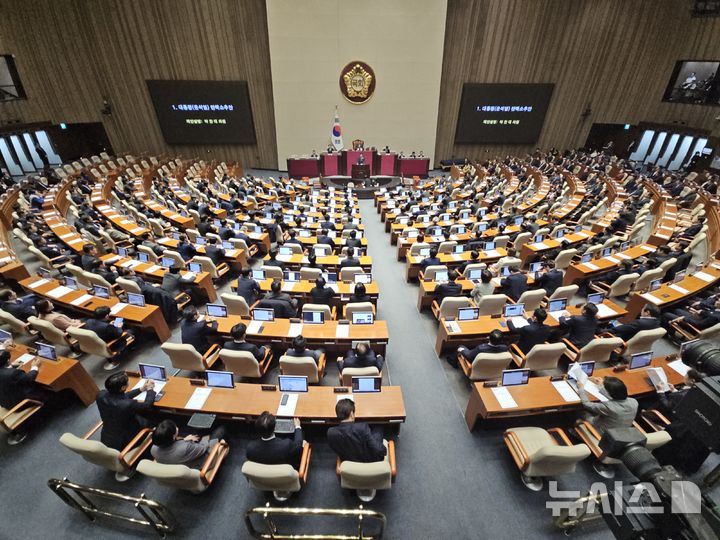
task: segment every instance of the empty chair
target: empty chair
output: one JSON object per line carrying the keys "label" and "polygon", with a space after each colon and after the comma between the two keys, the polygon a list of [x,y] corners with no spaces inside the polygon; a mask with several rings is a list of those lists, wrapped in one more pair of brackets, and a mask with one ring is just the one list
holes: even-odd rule
{"label": "empty chair", "polygon": [[358,497],[365,502],[372,501],[377,490],[386,490],[391,488],[393,479],[396,475],[397,470],[396,463],[394,441],[386,441],[387,452],[383,461],[365,463],[337,460],[336,471],[340,479],[342,488],[356,490]]}
{"label": "empty chair", "polygon": [[566,286],[558,287],[554,293],[547,300],[554,300],[563,298],[567,299],[569,305],[574,296],[578,292],[579,286],[577,285],[570,285]]}
{"label": "empty chair", "polygon": [[60,330],[50,322],[33,316],[28,317],[28,323],[32,329],[36,330],[42,337],[46,341],[56,345],[66,346],[66,347],[71,345],[64,332]]}
{"label": "empty chair", "polygon": [[291,493],[299,492],[302,484],[306,484],[308,475],[311,452],[311,443],[304,441],[299,470],[294,469],[290,464],[279,464],[269,465],[247,460],[243,465],[241,471],[252,487],[261,491],[272,491],[275,499],[282,502],[288,499]]}
{"label": "empty chair", "polygon": [[362,274],[366,272],[360,267],[352,267],[345,267],[340,270],[339,279],[340,281],[349,282],[353,282],[355,274]]}
{"label": "empty chair", "polygon": [[441,242],[438,248],[438,253],[441,254],[448,254],[453,253],[454,247],[458,245],[456,241],[443,241],[445,242]]}
{"label": "empty chair", "polygon": [[200,493],[206,490],[212,483],[222,463],[229,452],[229,445],[223,441],[219,441],[210,451],[200,470],[183,465],[174,465],[162,464],[145,459],[138,464],[137,471],[144,475],[154,479],[160,484],[169,487],[187,490],[193,493]]}
{"label": "empty chair", "polygon": [[10,313],[0,309],[0,322],[9,325],[14,335],[30,335],[34,333],[28,324],[17,318]]}
{"label": "empty chair", "polygon": [[496,236],[494,239],[495,245],[496,243],[496,248],[501,248],[505,249],[507,246],[509,242],[510,238],[508,235],[499,235],[501,236]]}
{"label": "empty chair", "polygon": [[435,299],[432,303],[432,312],[438,320],[443,319],[447,319],[451,317],[457,318],[459,308],[473,307],[472,301],[466,297],[445,297],[439,306]]}
{"label": "empty chair", "polygon": [[514,248],[519,251],[524,245],[528,243],[532,236],[531,232],[524,232],[519,234],[518,234],[513,244]]}
{"label": "empty chair", "polygon": [[10,409],[0,406],[0,430],[9,434],[6,442],[10,445],[16,445],[21,443],[27,438],[27,433],[24,429],[24,424],[35,414],[40,411],[44,404],[39,401],[31,399],[25,399]]}
{"label": "empty chair", "polygon": [[528,290],[522,293],[517,303],[524,304],[524,310],[527,312],[532,312],[536,309],[540,307],[542,302],[546,295],[545,289],[537,289],[535,290]]}
{"label": "empty chair", "polygon": [[208,257],[202,256],[194,256],[193,261],[201,264],[203,272],[208,272],[212,279],[216,280],[228,273],[229,269],[228,265],[224,262],[222,262],[217,265]]}
{"label": "empty chair", "polygon": [[265,273],[266,278],[276,280],[274,279],[283,280],[283,272],[281,268],[277,266],[267,265],[263,265],[262,269]]}
{"label": "empty chair", "polygon": [[448,272],[448,267],[444,265],[429,265],[423,270],[425,271],[420,271],[419,276],[421,280],[428,281],[432,281],[436,279],[436,274],[439,272]]}
{"label": "empty chair", "polygon": [[150,262],[157,263],[158,261],[158,257],[152,249],[146,246],[141,245],[137,245],[137,250],[143,253],[147,254],[148,258]]}
{"label": "empty chair", "polygon": [[506,430],[503,437],[505,443],[516,465],[520,471],[523,484],[533,491],[539,491],[543,485],[543,477],[574,473],[577,463],[589,457],[591,452],[587,444],[573,444],[562,429],[558,428],[545,429],[536,427],[519,427]]}
{"label": "empty chair", "polygon": [[536,345],[525,355],[516,345],[512,344],[512,353],[519,367],[533,371],[540,371],[553,370],[557,369],[560,358],[567,352],[567,346],[563,343],[554,343],[550,344],[540,344]]}
{"label": "empty chair", "polygon": [[51,259],[44,254],[38,249],[32,245],[28,246],[28,251],[38,258],[42,266],[51,269],[56,268],[56,266],[62,266],[62,261],[67,259],[63,256],[56,257]]}
{"label": "empty chair", "polygon": [[84,273],[84,270],[80,267],[70,263],[69,263],[64,266],[73,276],[77,280],[78,284],[84,287],[89,288],[92,284],[88,280]]}
{"label": "empty chair", "polygon": [[356,302],[346,304],[343,309],[343,318],[347,319],[351,319],[353,313],[360,312],[370,312],[375,313],[375,306],[370,302]]}
{"label": "empty chair", "polygon": [[308,383],[315,384],[319,383],[323,379],[325,368],[325,355],[323,352],[317,364],[313,358],[309,356],[301,357],[296,357],[284,355],[279,358],[280,373],[284,375],[307,376]]}
{"label": "empty chair", "polygon": [[560,270],[565,270],[572,262],[573,258],[577,252],[577,249],[567,249],[559,252],[559,253],[555,259],[555,267]]}
{"label": "empty chair", "polygon": [[500,379],[503,370],[505,370],[513,359],[511,353],[481,353],[477,354],[471,363],[462,355],[458,353],[458,361],[466,376],[473,381],[492,380]]}
{"label": "empty chair", "polygon": [[609,361],[614,350],[622,346],[624,341],[620,338],[614,338],[596,337],[583,347],[579,349],[565,338],[563,341],[568,347],[567,356],[576,362],[587,361],[593,361],[600,363]]}
{"label": "empty chair", "polygon": [[183,269],[186,267],[186,262],[182,257],[179,252],[172,250],[166,249],[163,253],[163,258],[169,258],[173,260],[173,266]]}
{"label": "empty chair", "polygon": [[322,269],[317,268],[300,267],[300,279],[303,280],[313,281],[322,275]]}
{"label": "empty chair", "polygon": [[655,328],[657,329],[644,330],[640,331],[625,343],[625,349],[623,352],[623,357],[629,360],[632,355],[638,353],[652,350],[655,342],[665,336],[666,332],[665,328]]}
{"label": "empty chair", "polygon": [[643,291],[649,288],[651,282],[657,279],[662,279],[665,272],[662,268],[654,268],[646,271],[642,273],[635,284],[634,289],[636,291]]}
{"label": "empty chair", "polygon": [[623,296],[626,296],[631,290],[633,286],[640,276],[638,273],[631,273],[618,277],[609,287],[601,282],[591,283],[590,288],[600,292],[604,292],[608,298]]}
{"label": "empty chair", "polygon": [[244,297],[230,293],[223,293],[219,296],[227,308],[228,315],[233,315],[245,317],[250,316],[250,309]]}
{"label": "empty chair", "polygon": [[161,348],[169,357],[172,365],[175,369],[196,372],[202,372],[212,367],[219,357],[219,352],[218,345],[212,345],[205,354],[201,355],[192,345],[166,342],[161,344]]}
{"label": "empty chair", "polygon": [[133,475],[135,466],[152,444],[152,429],[146,428],[141,430],[122,451],[111,448],[99,441],[89,439],[102,427],[103,422],[98,422],[90,431],[81,438],[67,432],[62,435],[59,440],[62,445],[81,456],[86,461],[114,472],[116,480],[122,482],[127,480]]}
{"label": "empty chair", "polygon": [[224,349],[219,349],[219,357],[223,364],[226,370],[231,372],[237,377],[242,377],[256,379],[262,378],[266,372],[272,360],[272,353],[269,347],[264,357],[259,363],[256,359],[253,354],[247,351],[239,351]]}
{"label": "empty chair", "polygon": [[[111,350],[116,341],[106,343],[98,337],[95,332],[82,328],[74,327],[69,327],[66,332],[76,341],[78,347],[83,353],[99,356],[106,359],[106,363],[102,368],[109,371],[116,368],[118,364],[117,360],[121,351],[116,352]],[[127,345],[134,343],[134,336],[124,334],[122,339],[127,339]]]}
{"label": "empty chair", "polygon": [[499,315],[503,309],[508,300],[507,296],[502,294],[495,294],[482,296],[477,305],[479,311],[479,315]]}

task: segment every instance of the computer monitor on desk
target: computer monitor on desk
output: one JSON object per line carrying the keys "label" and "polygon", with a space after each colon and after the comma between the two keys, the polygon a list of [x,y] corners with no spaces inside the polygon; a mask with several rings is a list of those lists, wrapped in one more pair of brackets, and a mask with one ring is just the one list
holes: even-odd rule
{"label": "computer monitor on desk", "polygon": [[128,257],[128,248],[118,247],[117,250],[118,255],[121,257]]}
{"label": "computer monitor on desk", "polygon": [[504,314],[503,312],[505,318],[520,317],[524,317],[524,303],[518,303],[516,304],[508,304],[504,306]]}
{"label": "computer monitor on desk", "polygon": [[486,242],[483,248],[483,251],[492,251],[496,249],[496,245],[495,242]]}
{"label": "computer monitor on desk", "polygon": [[303,323],[308,324],[324,324],[325,313],[318,311],[305,311],[302,313],[303,317]]}
{"label": "computer monitor on desk", "polygon": [[291,376],[279,375],[278,380],[279,388],[280,392],[291,392],[295,393],[300,392],[308,392],[308,382],[306,376]]}
{"label": "computer monitor on desk", "polygon": [[283,274],[283,278],[285,281],[292,282],[296,282],[300,281],[300,274],[299,272],[291,271],[284,271]]}
{"label": "computer monitor on desk", "polygon": [[266,274],[264,270],[252,270],[251,273],[253,279],[257,281],[264,281],[266,278]]}
{"label": "computer monitor on desk", "polygon": [[278,254],[284,256],[289,256],[293,255],[293,251],[292,248],[283,246],[278,249]]}
{"label": "computer monitor on desk", "polygon": [[64,282],[65,282],[65,286],[73,290],[77,290],[78,288],[77,280],[73,277],[65,277]]}
{"label": "computer monitor on desk", "polygon": [[479,317],[479,309],[471,307],[467,307],[463,308],[458,308],[458,321],[462,321],[477,320]]}
{"label": "computer monitor on desk", "polygon": [[363,324],[367,325],[369,324],[373,324],[374,320],[374,316],[372,312],[353,312],[351,320],[352,324]]}
{"label": "computer monitor on desk", "polygon": [[94,295],[100,297],[98,298],[109,299],[110,297],[109,290],[107,287],[96,285],[94,285],[93,287],[94,293]]}
{"label": "computer monitor on desk", "polygon": [[222,304],[207,304],[207,315],[210,317],[225,318],[228,316],[227,307]]}
{"label": "computer monitor on desk", "polygon": [[501,268],[501,275],[502,277],[506,277],[510,275],[511,274],[511,270],[509,266],[504,266],[502,267]]}
{"label": "computer monitor on desk", "polygon": [[202,271],[202,265],[199,263],[190,262],[192,263],[188,263],[188,267],[189,271],[194,273],[195,274],[200,274]]}
{"label": "computer monitor on desk", "polygon": [[542,243],[544,240],[544,235],[540,234],[538,235],[536,235],[533,240],[534,243]]}
{"label": "computer monitor on desk", "polygon": [[169,257],[162,257],[161,262],[162,267],[171,268],[174,266],[174,259]]}
{"label": "computer monitor on desk", "polygon": [[0,343],[3,343],[7,341],[12,341],[12,335],[10,332],[0,329]]}
{"label": "computer monitor on desk", "polygon": [[256,321],[270,322],[274,321],[274,310],[272,309],[257,308],[252,310],[251,309],[252,319]]}
{"label": "computer monitor on desk", "polygon": [[36,342],[37,356],[42,357],[42,358],[55,361],[57,358],[56,350],[54,346],[46,343]]}
{"label": "computer monitor on desk", "polygon": [[206,370],[207,386],[213,388],[234,388],[234,376],[232,372],[220,371]]}
{"label": "computer monitor on desk", "polygon": [[365,284],[370,284],[372,281],[372,274],[364,273],[360,274],[360,273],[354,275],[354,283],[356,284],[360,283]]}
{"label": "computer monitor on desk", "polygon": [[137,254],[138,258],[139,261],[147,263],[148,261],[149,263],[149,255],[146,253],[142,252],[138,252]]}
{"label": "computer monitor on desk", "polygon": [[381,391],[382,377],[354,376],[352,379],[352,393],[373,393]]}
{"label": "computer monitor on desk", "polygon": [[479,280],[481,279],[482,269],[479,269],[475,268],[477,269],[472,269],[468,271],[467,279],[468,279],[472,281]]}
{"label": "computer monitor on desk", "polygon": [[138,366],[140,373],[142,379],[158,381],[167,381],[166,371],[165,367],[158,365],[147,364],[139,363]]}
{"label": "computer monitor on desk", "polygon": [[542,270],[543,264],[542,262],[535,262],[530,264],[529,269],[531,273],[536,273]]}
{"label": "computer monitor on desk", "polygon": [[591,254],[583,254],[581,258],[581,263],[587,263],[591,261],[593,257],[593,255]]}
{"label": "computer monitor on desk", "polygon": [[593,304],[598,305],[602,304],[605,298],[605,294],[603,293],[595,293],[593,294],[588,294],[587,299],[588,303],[592,303]]}
{"label": "computer monitor on desk", "polygon": [[601,250],[601,257],[609,257],[612,252],[612,247],[608,247]]}
{"label": "computer monitor on desk", "polygon": [[567,306],[567,299],[565,298],[550,300],[548,304],[548,312],[557,312],[566,310]]}
{"label": "computer monitor on desk", "polygon": [[523,385],[528,383],[530,370],[526,369],[517,369],[513,370],[503,370],[502,375],[501,386],[510,386]]}
{"label": "computer monitor on desk", "polygon": [[435,274],[435,281],[438,282],[447,282],[448,280],[448,271],[446,270],[438,270]]}
{"label": "computer monitor on desk", "polygon": [[453,247],[453,253],[456,254],[460,254],[464,252],[465,246],[461,244],[460,244]]}
{"label": "computer monitor on desk", "polygon": [[132,293],[128,292],[127,294],[128,304],[138,307],[145,307],[145,299],[143,294],[136,293]]}
{"label": "computer monitor on desk", "polygon": [[421,248],[419,251],[419,256],[424,258],[429,256],[430,254],[430,248]]}
{"label": "computer monitor on desk", "polygon": [[640,369],[648,367],[652,363],[653,355],[652,351],[646,351],[640,353],[632,354],[629,364],[628,369],[632,370],[635,369]]}

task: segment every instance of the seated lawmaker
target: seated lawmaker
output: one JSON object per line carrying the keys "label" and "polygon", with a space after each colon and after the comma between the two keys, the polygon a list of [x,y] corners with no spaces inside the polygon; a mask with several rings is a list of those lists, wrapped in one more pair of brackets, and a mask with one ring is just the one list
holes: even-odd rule
{"label": "seated lawmaker", "polygon": [[[112,320],[110,307],[102,306],[95,309],[92,318],[89,318],[85,323],[84,329],[92,331],[103,341],[109,345],[111,351],[116,352],[122,351],[125,355],[127,345],[134,332],[131,330],[124,331],[122,327],[118,327]],[[117,363],[115,362],[107,361],[109,365]]]}
{"label": "seated lawmaker", "polygon": [[494,294],[495,287],[492,281],[492,274],[489,270],[485,269],[481,271],[481,276],[480,283],[476,283],[471,293],[471,297],[477,306],[483,296]]}
{"label": "seated lawmaker", "polygon": [[255,421],[255,428],[261,439],[249,442],[246,451],[246,456],[249,461],[268,465],[289,464],[295,468],[299,468],[303,445],[303,435],[299,418],[292,419],[295,427],[293,438],[279,438],[275,436],[276,417],[268,411],[263,411]]}
{"label": "seated lawmaker", "polygon": [[607,331],[626,342],[632,338],[640,331],[656,329],[660,327],[660,322],[661,310],[657,305],[649,303],[644,306],[638,319],[625,324],[621,324],[615,327],[610,327]]}
{"label": "seated lawmaker", "polygon": [[507,324],[510,330],[518,335],[518,340],[517,345],[524,354],[528,354],[532,348],[536,345],[542,344],[548,341],[552,335],[552,328],[544,323],[548,315],[545,309],[538,308],[534,310],[532,317],[528,321],[529,324],[520,328],[515,327],[512,320],[508,320]]}
{"label": "seated lawmaker", "polygon": [[194,277],[184,277],[180,275],[180,267],[173,264],[163,276],[162,282],[160,288],[162,289],[174,297],[181,293],[186,291],[187,289],[194,281]]}
{"label": "seated lawmaker", "polygon": [[227,341],[224,343],[222,348],[228,350],[250,352],[258,362],[264,358],[267,352],[267,346],[258,346],[254,344],[246,342],[245,339],[247,328],[246,323],[236,323],[231,329],[231,333],[232,341]]}
{"label": "seated lawmaker", "polygon": [[20,368],[20,363],[10,363],[11,356],[9,351],[2,349],[0,352],[0,406],[6,409],[11,409],[24,400],[36,396],[35,391],[39,389],[35,382],[40,368],[42,364],[42,358],[35,356],[31,362],[31,368],[27,373]]}
{"label": "seated lawmaker", "polygon": [[315,279],[315,287],[310,291],[311,303],[318,304],[330,305],[330,302],[335,295],[335,291],[331,288],[326,286],[326,281],[322,276]]}
{"label": "seated lawmaker", "polygon": [[366,342],[359,342],[355,349],[350,349],[344,358],[342,362],[338,362],[340,371],[344,370],[346,368],[358,368],[375,367],[381,372],[384,364],[384,359],[382,355],[377,355]]}
{"label": "seated lawmaker", "polygon": [[430,249],[429,256],[420,262],[420,267],[423,271],[429,266],[442,264],[438,256],[438,249],[434,247]]}
{"label": "seated lawmaker", "polygon": [[[105,380],[105,389],[98,394],[96,402],[103,424],[101,434],[101,442],[111,448],[121,451],[137,434],[144,427],[148,425],[148,421],[138,416],[144,413],[151,412],[155,397],[154,384],[153,380],[147,380],[142,387],[128,392],[128,375],[124,372],[119,372],[111,375]],[[144,401],[140,402],[133,399],[143,392],[147,392]]]}
{"label": "seated lawmaker", "polygon": [[711,297],[712,307],[708,307],[708,302],[700,302],[690,307],[690,309],[671,309],[662,315],[662,324],[668,331],[670,337],[675,337],[670,333],[674,330],[668,325],[672,320],[683,326],[691,326],[698,330],[704,330],[712,327],[720,322],[720,295]]}
{"label": "seated lawmaker", "polygon": [[366,293],[366,289],[365,284],[361,283],[357,283],[354,287],[353,293],[351,294],[349,299],[349,303],[355,303],[372,302],[372,298]]}
{"label": "seated lawmaker", "polygon": [[508,347],[503,341],[503,333],[499,330],[496,329],[491,332],[488,339],[488,343],[482,343],[471,349],[464,346],[458,347],[457,352],[470,362],[472,362],[478,354],[485,353],[495,354],[508,352]]}
{"label": "seated lawmaker", "polygon": [[263,300],[272,300],[286,302],[289,306],[291,311],[295,312],[297,308],[297,299],[291,298],[289,294],[282,291],[282,282],[279,280],[274,280],[271,284],[271,290],[263,296]]}
{"label": "seated lawmaker", "polygon": [[622,380],[611,376],[607,376],[601,379],[595,376],[590,380],[600,387],[602,392],[610,400],[602,402],[594,402],[590,400],[585,390],[583,382],[577,381],[578,392],[583,408],[590,414],[588,420],[596,427],[601,434],[608,429],[626,427],[632,427],[638,410],[638,402],[633,398],[628,397],[627,387]]}
{"label": "seated lawmaker", "polygon": [[26,323],[29,316],[35,316],[37,313],[34,305],[37,298],[32,294],[19,298],[14,291],[7,289],[0,292],[0,308]]}
{"label": "seated lawmaker", "polygon": [[225,430],[223,426],[216,427],[210,435],[203,436],[197,435],[188,435],[181,437],[177,426],[173,420],[165,419],[158,424],[152,435],[152,441],[151,454],[159,464],[186,464],[190,466],[201,464],[211,449],[219,442],[223,442]]}
{"label": "seated lawmaker", "polygon": [[445,283],[441,283],[436,286],[434,294],[435,298],[439,306],[445,297],[457,297],[462,296],[462,286],[456,282],[458,275],[456,270],[453,269],[448,272],[448,281]]}
{"label": "seated lawmaker", "polygon": [[222,262],[225,256],[225,252],[223,248],[217,246],[217,240],[213,237],[209,237],[205,246],[205,255],[212,260],[213,264],[218,265]]}
{"label": "seated lawmaker", "polygon": [[322,351],[307,349],[307,340],[301,335],[297,335],[293,340],[292,344],[285,353],[286,356],[295,357],[312,357],[316,364],[319,362]]}
{"label": "seated lawmaker", "polygon": [[189,306],[184,310],[183,317],[183,321],[181,325],[181,342],[184,344],[192,345],[199,354],[203,355],[210,349],[211,345],[210,339],[217,337],[217,332],[218,322],[208,317],[202,321],[198,320],[199,316],[197,309],[193,306]]}
{"label": "seated lawmaker", "polygon": [[188,261],[192,259],[198,252],[194,245],[188,241],[187,235],[183,233],[184,234],[180,234],[178,243],[176,247],[176,251],[180,254],[184,261]]}
{"label": "seated lawmaker", "polygon": [[328,443],[332,449],[342,461],[349,461],[367,463],[381,461],[385,458],[387,451],[384,445],[381,433],[373,432],[368,424],[363,422],[355,422],[355,403],[349,399],[341,399],[336,404],[335,411],[340,424],[328,429],[327,434]]}
{"label": "seated lawmaker", "polygon": [[567,338],[573,345],[579,349],[585,346],[595,337],[599,324],[597,317],[598,309],[595,304],[589,303],[583,307],[581,315],[567,317],[561,316],[559,320],[561,330],[567,332]]}
{"label": "seated lawmaker", "polygon": [[248,267],[244,267],[241,271],[237,281],[237,287],[235,293],[245,299],[246,303],[250,306],[255,302],[261,293],[261,289],[259,285],[251,276],[251,269]]}
{"label": "seated lawmaker", "polygon": [[470,258],[462,264],[460,266],[458,269],[458,274],[464,275],[466,270],[469,265],[482,263],[478,250],[472,250],[470,253]]}
{"label": "seated lawmaker", "polygon": [[558,288],[562,286],[564,275],[563,271],[556,268],[554,260],[548,260],[544,262],[546,271],[541,274],[538,280],[535,281],[535,288],[544,289],[548,297],[555,293]]}
{"label": "seated lawmaker", "polygon": [[70,327],[78,327],[82,325],[83,321],[79,319],[74,319],[60,312],[54,311],[55,305],[49,300],[43,298],[38,300],[35,304],[36,309],[38,313],[38,318],[47,321],[60,330],[64,332]]}
{"label": "seated lawmaker", "polygon": [[501,280],[501,291],[513,300],[517,302],[520,297],[527,289],[527,276],[521,272],[518,266],[514,265],[510,267],[510,275]]}

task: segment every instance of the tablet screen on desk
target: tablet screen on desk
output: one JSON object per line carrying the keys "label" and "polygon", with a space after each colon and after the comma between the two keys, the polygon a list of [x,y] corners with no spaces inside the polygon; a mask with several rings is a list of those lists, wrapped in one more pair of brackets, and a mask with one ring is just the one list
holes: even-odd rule
{"label": "tablet screen on desk", "polygon": [[207,304],[207,315],[211,317],[223,318],[227,317],[227,306],[220,304]]}
{"label": "tablet screen on desk", "polygon": [[478,320],[479,316],[479,308],[465,307],[467,308],[458,308],[458,321]]}
{"label": "tablet screen on desk", "polygon": [[282,375],[278,377],[279,388],[280,392],[308,392],[308,386],[307,377],[303,376],[284,376]]}
{"label": "tablet screen on desk", "polygon": [[525,369],[519,369],[515,370],[504,370],[502,373],[502,386],[508,386],[523,385],[528,383],[529,377],[529,370]]}
{"label": "tablet screen on desk", "polygon": [[234,380],[232,372],[218,371],[206,370],[207,382],[207,387],[222,388],[234,388]]}
{"label": "tablet screen on desk", "polygon": [[368,377],[356,376],[352,378],[352,393],[365,393],[380,392],[381,390],[382,377]]}
{"label": "tablet screen on desk", "polygon": [[128,304],[139,307],[145,307],[145,297],[141,294],[128,292],[127,294]]}
{"label": "tablet screen on desk", "polygon": [[373,324],[374,316],[372,312],[353,312],[351,320],[352,324]]}
{"label": "tablet screen on desk", "polygon": [[57,357],[55,348],[53,345],[36,342],[37,352],[37,356],[47,359],[52,360],[57,360]]}

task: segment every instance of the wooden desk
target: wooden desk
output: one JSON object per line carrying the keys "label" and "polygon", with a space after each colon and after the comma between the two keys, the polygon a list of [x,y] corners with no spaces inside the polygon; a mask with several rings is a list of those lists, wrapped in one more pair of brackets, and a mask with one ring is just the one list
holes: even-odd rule
{"label": "wooden desk", "polygon": [[[457,254],[437,254],[441,264],[447,266],[448,269],[458,267],[471,259],[471,251],[464,251],[463,253]],[[425,257],[407,255],[406,260],[406,281],[410,281],[418,278],[420,269],[420,264]],[[478,250],[479,258],[478,263],[485,263],[489,265],[507,255],[507,251],[503,248],[497,248],[494,253]]]}
{"label": "wooden desk", "polygon": [[[153,406],[172,413],[192,415],[195,411],[215,414],[225,419],[235,420],[252,421],[265,411],[276,412],[282,395],[279,391],[263,391],[260,384],[251,384],[237,383],[233,389],[214,388],[201,409],[189,409],[185,407],[195,389],[199,387],[190,384],[191,379],[179,377],[170,377],[163,390],[165,395]],[[401,423],[405,421],[406,415],[402,392],[400,386],[383,386],[382,391],[378,393],[354,394],[356,409],[355,416],[360,421],[379,423]],[[331,386],[310,386],[308,392],[300,394],[294,415],[306,423],[334,425],[338,423],[335,411],[337,396]],[[137,383],[138,377],[131,377],[129,383],[130,388]]]}
{"label": "wooden desk", "polygon": [[[72,391],[86,407],[92,404],[95,400],[99,390],[94,381],[79,361],[64,357],[58,357],[57,361],[43,359],[37,376],[36,382],[54,391],[58,391],[68,389]],[[11,356],[11,362],[15,360],[24,354],[28,353],[35,354],[33,350],[24,345],[17,343],[7,348]],[[25,372],[29,372],[31,366],[29,362],[21,367]]]}
{"label": "wooden desk", "polygon": [[554,238],[550,238],[546,237],[542,243],[538,244],[533,242],[529,242],[523,245],[520,252],[520,257],[523,266],[527,265],[531,258],[535,258],[539,257],[545,252],[560,247],[564,239],[570,244],[567,249],[571,249],[576,244],[587,241],[596,234],[589,231],[584,231],[579,233],[575,233],[565,234],[563,238],[559,240]]}
{"label": "wooden desk", "polygon": [[[275,258],[287,267],[298,269],[309,262],[307,256],[303,254],[295,254],[291,255],[279,255]],[[335,254],[330,256],[317,256],[316,263],[322,266],[327,270],[331,270],[339,272],[342,261],[340,257]],[[372,257],[366,255],[359,257],[360,265],[364,270],[371,271],[372,265]],[[268,264],[270,257],[266,255],[263,259],[263,264]]]}
{"label": "wooden desk", "polygon": [[[283,281],[282,292],[287,292],[291,297],[300,299],[302,304],[310,301],[310,292],[315,286],[314,281],[304,280],[296,282],[287,282]],[[335,284],[337,287],[336,295],[331,301],[331,305],[339,307],[345,304],[349,303],[349,296],[354,293],[355,283],[339,282]],[[366,294],[370,297],[373,304],[377,305],[377,301],[379,296],[379,287],[377,282],[375,281],[365,285],[366,289]],[[270,292],[272,284],[274,280],[269,278],[259,282],[259,286],[263,292]],[[231,287],[234,292],[237,288],[237,279],[232,281]],[[341,308],[338,312],[338,318],[342,313]],[[341,297],[348,297],[344,299]]]}
{"label": "wooden desk", "polygon": [[[417,307],[419,312],[430,307],[435,297],[435,291],[438,285],[438,281],[423,281],[419,282],[418,298]],[[474,288],[475,284],[471,281],[466,279],[457,279],[456,283],[462,286],[462,294],[466,296],[470,294]],[[491,282],[495,287],[495,293],[499,294],[502,277],[494,277]],[[535,282],[533,274],[526,274],[528,281],[528,286],[532,287]]]}
{"label": "wooden desk", "polygon": [[[54,279],[50,279],[35,288],[31,285],[42,280],[36,275],[19,282],[21,286],[29,292],[47,299],[54,304],[73,311],[82,313],[87,316],[91,316],[97,307],[106,306],[111,308],[120,302],[116,296],[105,299],[90,295],[84,290],[72,290],[57,298],[49,295],[48,293],[61,286],[60,282]],[[113,316],[124,318],[126,323],[133,326],[137,326],[143,330],[153,332],[162,344],[170,338],[171,333],[159,307],[151,305],[141,307],[126,305]],[[87,294],[90,298],[80,305],[74,305],[72,302]]]}
{"label": "wooden desk", "polygon": [[629,248],[622,252],[613,254],[609,256],[597,259],[593,259],[590,263],[592,267],[585,263],[574,263],[569,266],[566,271],[563,280],[563,285],[565,286],[586,281],[596,276],[612,271],[618,267],[623,259],[634,260],[654,252],[657,248],[649,244],[643,244]]}
{"label": "wooden desk", "polygon": [[[508,387],[508,390],[518,406],[511,409],[502,409],[491,388],[484,387],[482,382],[473,382],[465,414],[465,418],[469,431],[473,430],[479,420],[519,417],[577,410],[582,408],[580,400],[573,402],[566,402],[555,389],[548,376],[531,377],[526,385]],[[646,373],[646,369],[630,370],[614,372],[612,368],[596,369],[595,376],[614,376],[620,378],[627,386],[629,396],[637,398],[653,394],[655,390]],[[652,367],[662,367],[670,384],[681,384],[685,378],[667,366],[666,358],[655,358],[652,363]],[[597,401],[591,395],[590,400]]]}

